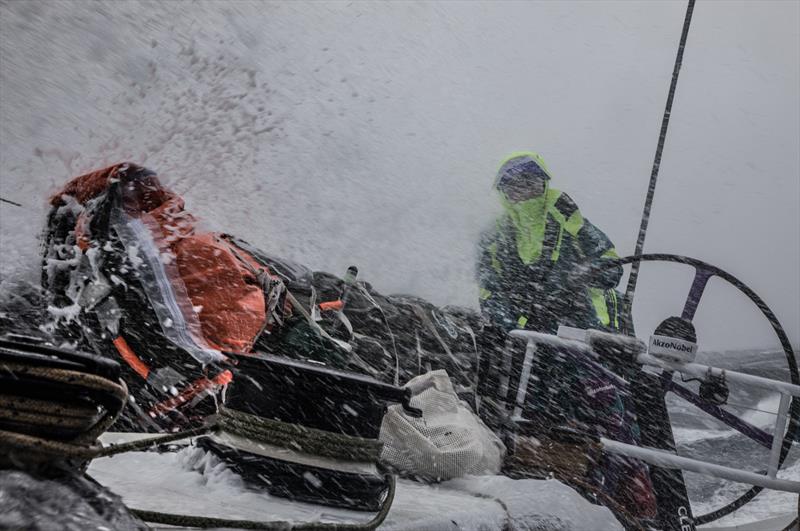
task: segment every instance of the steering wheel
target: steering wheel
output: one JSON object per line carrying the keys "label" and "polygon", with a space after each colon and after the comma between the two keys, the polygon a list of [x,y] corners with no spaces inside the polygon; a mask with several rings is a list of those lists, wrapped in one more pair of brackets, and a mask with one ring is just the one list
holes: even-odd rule
{"label": "steering wheel", "polygon": [[[691,287],[685,301],[681,317],[692,322],[708,281],[715,275],[731,284],[750,299],[758,308],[771,325],[779,340],[787,360],[791,383],[800,386],[800,376],[796,360],[788,336],[775,315],[763,300],[750,288],[736,277],[717,267],[699,260],[683,256],[670,254],[645,254],[641,255],[609,260],[604,264],[591,268],[579,276],[587,282],[609,269],[639,262],[668,262],[684,264],[695,268],[695,274]],[[722,508],[694,518],[694,524],[701,525],[716,520],[735,511],[751,500],[761,491],[762,487],[754,486],[737,499]],[[779,469],[782,465],[789,451],[800,423],[800,398],[792,397],[788,418],[788,428],[782,443],[778,464]],[[625,301],[626,308],[630,308],[630,301]]]}

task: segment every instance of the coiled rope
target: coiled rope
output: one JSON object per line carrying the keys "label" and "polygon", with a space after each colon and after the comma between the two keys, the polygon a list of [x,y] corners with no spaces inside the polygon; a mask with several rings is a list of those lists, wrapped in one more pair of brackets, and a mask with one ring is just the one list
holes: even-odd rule
{"label": "coiled rope", "polygon": [[[3,362],[2,369],[23,380],[32,379],[43,386],[62,390],[65,396],[60,400],[51,400],[22,396],[12,393],[0,394],[0,411],[4,426],[19,425],[21,431],[0,430],[0,446],[11,461],[22,460],[37,464],[56,462],[66,459],[87,461],[99,455],[104,450],[96,439],[117,420],[127,400],[128,392],[123,381],[115,382],[101,376],[68,369],[27,365],[22,363]],[[59,440],[39,435],[53,430],[53,428],[67,428],[69,434]],[[90,401],[76,395],[84,391],[95,396]],[[75,395],[69,396],[69,391],[73,391]],[[99,408],[95,401],[103,406]]]}
{"label": "coiled rope", "polygon": [[223,431],[264,443],[296,449],[301,452],[319,456],[357,462],[378,462],[383,444],[377,440],[344,435],[261,417],[226,408],[221,408],[215,425]]}

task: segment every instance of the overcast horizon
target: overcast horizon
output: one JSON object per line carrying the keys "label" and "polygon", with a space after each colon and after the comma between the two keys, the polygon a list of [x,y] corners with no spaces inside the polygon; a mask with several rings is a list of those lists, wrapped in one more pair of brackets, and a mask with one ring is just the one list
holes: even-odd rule
{"label": "overcast horizon", "polygon": [[[499,210],[490,187],[499,162],[508,152],[524,149],[542,153],[554,177],[553,186],[571,194],[585,216],[611,236],[621,255],[632,255],[685,9],[685,2],[405,2],[401,3],[213,2],[115,2],[0,2],[0,196],[24,204],[24,209],[0,202],[0,276],[37,281],[38,234],[45,220],[47,196],[70,177],[125,159],[157,170],[163,182],[185,197],[187,209],[217,229],[231,232],[269,251],[342,276],[351,263],[382,293],[413,293],[440,305],[477,306],[474,266],[475,241]],[[794,345],[800,345],[800,2],[705,2],[696,5],[667,138],[645,251],[690,255],[723,268],[753,288],[776,313]],[[735,290],[714,283],[697,313],[701,346],[711,349],[778,347],[767,322]],[[645,338],[661,319],[680,312],[692,272],[678,267],[643,267],[635,305],[638,336]]]}

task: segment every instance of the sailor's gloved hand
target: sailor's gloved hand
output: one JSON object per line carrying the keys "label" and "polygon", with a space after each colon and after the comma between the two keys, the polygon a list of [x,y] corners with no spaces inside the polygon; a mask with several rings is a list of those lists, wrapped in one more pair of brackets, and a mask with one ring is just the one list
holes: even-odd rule
{"label": "sailor's gloved hand", "polygon": [[613,259],[602,259],[593,262],[579,265],[570,273],[567,279],[566,285],[577,292],[588,287],[595,288],[608,289],[617,287],[623,274],[623,267],[620,265],[613,265]]}
{"label": "sailor's gloved hand", "polygon": [[[619,283],[623,273],[623,267],[618,265],[602,270],[596,269],[597,273],[593,278],[587,280],[590,286],[599,288],[608,289],[615,288]],[[601,261],[595,266],[601,269],[606,261]]]}

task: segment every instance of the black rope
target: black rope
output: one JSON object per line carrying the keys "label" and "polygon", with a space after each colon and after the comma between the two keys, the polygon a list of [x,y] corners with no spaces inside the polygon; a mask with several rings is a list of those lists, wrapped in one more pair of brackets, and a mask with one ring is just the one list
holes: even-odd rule
{"label": "black rope", "polygon": [[[643,212],[634,255],[638,256],[642,254],[652,204],[665,141],[673,102],[687,38],[694,7],[695,0],[689,0],[687,8],[670,87],[663,117],[646,199]],[[625,310],[624,315],[629,315],[632,309],[633,298],[637,282],[640,263],[635,261],[632,266],[625,295]],[[627,323],[630,328],[629,332],[632,332],[632,323]]]}
{"label": "black rope", "polygon": [[368,531],[376,529],[384,522],[392,506],[396,489],[396,478],[392,475],[387,473],[386,477],[389,487],[388,492],[379,512],[369,521],[362,523],[307,522],[269,521],[259,521],[240,519],[231,519],[177,514],[131,509],[131,512],[144,521],[181,527],[210,528],[260,529],[274,531]]}
{"label": "black rope", "polygon": [[169,434],[163,434],[124,443],[113,444],[97,449],[94,458],[109,457],[119,454],[135,451],[143,451],[152,447],[193,437],[211,432],[217,429],[216,425],[207,425]]}

